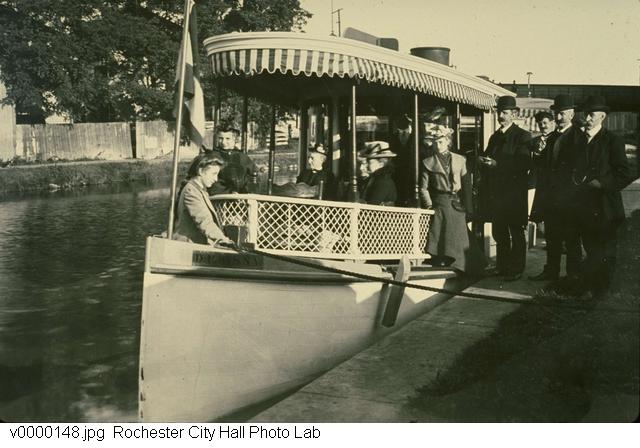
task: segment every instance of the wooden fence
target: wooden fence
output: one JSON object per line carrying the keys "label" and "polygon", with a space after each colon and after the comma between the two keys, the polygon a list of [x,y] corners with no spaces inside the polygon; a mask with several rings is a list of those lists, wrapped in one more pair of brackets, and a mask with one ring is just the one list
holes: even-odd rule
{"label": "wooden fence", "polygon": [[71,160],[86,159],[100,159],[113,160],[129,158],[133,157],[129,123],[116,122],[118,123],[91,123],[43,125],[16,125],[16,138],[15,155],[28,160],[48,160],[54,158]]}

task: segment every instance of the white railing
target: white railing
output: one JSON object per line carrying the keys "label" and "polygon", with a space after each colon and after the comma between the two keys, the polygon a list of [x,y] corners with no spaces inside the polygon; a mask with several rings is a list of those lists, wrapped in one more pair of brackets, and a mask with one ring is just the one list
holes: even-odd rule
{"label": "white railing", "polygon": [[228,194],[212,196],[212,202],[222,226],[237,226],[240,241],[254,244],[255,248],[269,253],[342,260],[399,259],[406,254],[412,259],[426,259],[425,249],[430,218],[434,211],[414,208],[389,207],[364,204],[248,194]]}

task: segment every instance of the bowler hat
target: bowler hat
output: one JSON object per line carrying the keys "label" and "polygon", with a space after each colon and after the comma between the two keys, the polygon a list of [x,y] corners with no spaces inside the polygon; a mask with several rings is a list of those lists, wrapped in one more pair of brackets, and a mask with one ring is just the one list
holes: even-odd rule
{"label": "bowler hat", "polygon": [[567,94],[558,94],[554,99],[554,103],[549,107],[554,111],[558,112],[569,109],[575,109],[576,107],[574,100],[572,96]]}
{"label": "bowler hat", "polygon": [[497,107],[497,110],[520,110],[520,108],[516,105],[516,101],[515,97],[509,96],[502,96],[498,98],[496,109]]}
{"label": "bowler hat", "polygon": [[542,121],[545,117],[546,118],[551,121],[553,120],[553,116],[550,112],[546,111],[538,111],[534,116],[535,121],[538,122]]}
{"label": "bowler hat", "polygon": [[600,96],[589,96],[583,104],[580,109],[586,113],[597,111],[601,111],[607,113],[611,110],[606,104],[604,97]]}
{"label": "bowler hat", "polygon": [[389,144],[384,141],[372,141],[370,142],[365,142],[365,146],[366,152],[365,156],[367,159],[378,158],[391,158],[397,155],[389,149]]}

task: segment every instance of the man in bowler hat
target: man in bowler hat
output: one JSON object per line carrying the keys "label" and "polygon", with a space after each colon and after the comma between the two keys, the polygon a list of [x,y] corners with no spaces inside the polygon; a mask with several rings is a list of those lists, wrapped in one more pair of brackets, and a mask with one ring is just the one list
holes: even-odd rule
{"label": "man in bowler hat", "polygon": [[621,190],[634,180],[625,152],[625,145],[623,139],[604,127],[603,122],[610,110],[602,96],[589,96],[582,107],[585,114],[585,131],[577,134],[573,144],[565,151],[570,174],[569,195],[565,203],[571,217],[578,229],[587,256],[581,268],[580,280],[576,285],[575,293],[590,292],[596,296],[608,290],[616,262],[617,231],[625,217],[621,194]]}
{"label": "man in bowler hat", "polygon": [[497,100],[498,120],[501,126],[490,138],[486,149],[479,159],[482,177],[480,187],[482,213],[492,224],[492,235],[497,244],[496,265],[497,274],[505,276],[507,280],[513,281],[521,277],[525,267],[526,254],[525,230],[528,220],[528,172],[530,165],[530,153],[531,135],[513,122],[519,111],[514,97],[504,96]]}
{"label": "man in bowler hat", "polygon": [[545,146],[537,160],[537,176],[536,191],[531,213],[530,220],[534,222],[544,222],[547,254],[547,259],[543,272],[530,278],[536,281],[557,281],[559,277],[563,242],[567,249],[566,271],[568,280],[575,281],[579,273],[582,251],[577,229],[571,220],[567,218],[562,200],[568,187],[567,182],[566,168],[558,157],[562,147],[569,147],[575,139],[575,132],[581,132],[572,126],[576,105],[571,95],[561,94],[555,97],[554,102],[551,108],[555,115],[556,129],[548,135]]}

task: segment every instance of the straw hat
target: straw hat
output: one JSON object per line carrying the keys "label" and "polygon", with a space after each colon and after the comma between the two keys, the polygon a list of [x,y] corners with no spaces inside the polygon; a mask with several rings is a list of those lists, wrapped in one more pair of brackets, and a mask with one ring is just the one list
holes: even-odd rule
{"label": "straw hat", "polygon": [[364,143],[365,151],[364,157],[368,159],[379,158],[389,158],[396,157],[396,154],[389,149],[389,144],[384,141],[373,141]]}

